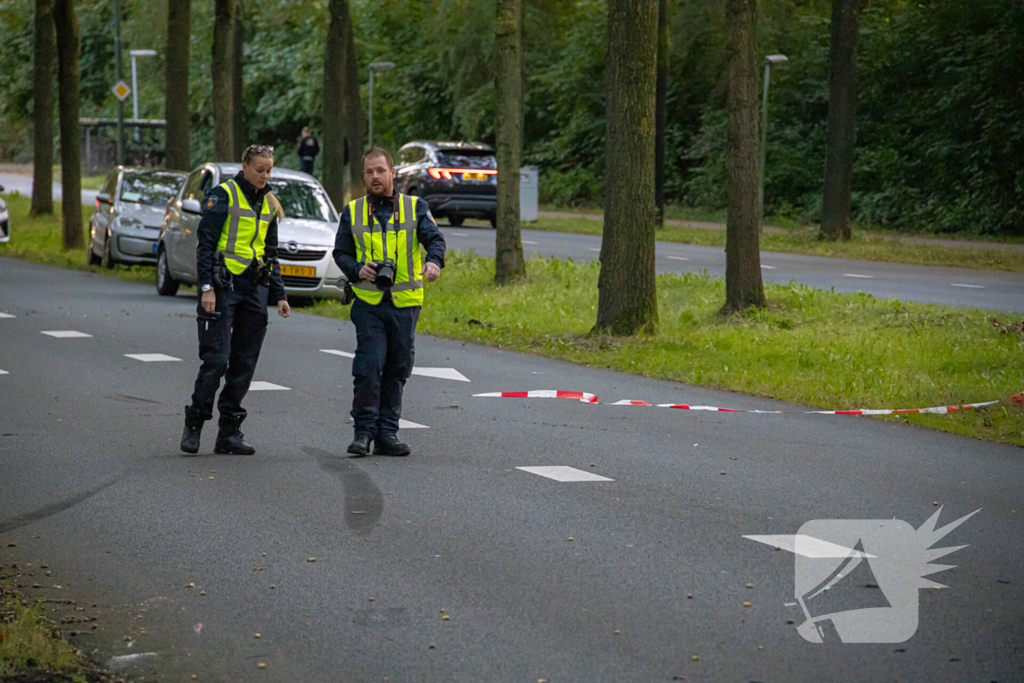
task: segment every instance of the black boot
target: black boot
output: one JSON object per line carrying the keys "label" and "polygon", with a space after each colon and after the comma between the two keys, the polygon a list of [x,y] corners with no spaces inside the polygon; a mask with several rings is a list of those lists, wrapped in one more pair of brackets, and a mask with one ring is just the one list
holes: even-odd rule
{"label": "black boot", "polygon": [[196,455],[200,447],[201,433],[203,425],[203,420],[195,418],[186,410],[185,424],[180,445],[180,449],[188,455]]}
{"label": "black boot", "polygon": [[370,448],[371,436],[364,434],[356,434],[353,442],[348,447],[347,452],[355,457],[364,457],[370,454]]}
{"label": "black boot", "polygon": [[215,443],[214,453],[219,454],[242,455],[252,455],[257,451],[254,447],[244,442],[242,433],[239,429],[241,422],[245,419],[246,415],[229,417],[222,415],[219,421],[219,429],[217,439]]}
{"label": "black boot", "polygon": [[399,457],[411,455],[411,449],[408,444],[399,441],[396,434],[384,434],[375,439],[374,455],[396,456]]}

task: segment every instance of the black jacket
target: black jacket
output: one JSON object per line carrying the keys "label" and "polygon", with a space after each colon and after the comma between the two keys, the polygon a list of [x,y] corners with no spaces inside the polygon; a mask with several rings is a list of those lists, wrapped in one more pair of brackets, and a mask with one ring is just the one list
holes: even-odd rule
{"label": "black jacket", "polygon": [[[228,206],[227,192],[218,185],[204,199],[202,205],[203,214],[197,232],[197,276],[199,285],[212,284],[212,278],[214,259],[227,216]],[[244,176],[241,171],[234,177],[251,207],[259,206],[270,188],[269,184],[261,190],[257,190]],[[276,214],[269,224],[265,240],[265,258],[277,257],[278,248],[278,218]],[[287,299],[279,267],[275,266],[269,288],[268,303],[275,304],[279,301]]]}
{"label": "black jacket", "polygon": [[[333,258],[351,283],[355,284],[360,281],[359,272],[365,263],[357,260],[357,252],[352,230],[352,223],[349,206],[346,205],[341,214]],[[429,205],[423,198],[416,198],[417,240],[427,250],[426,260],[443,268],[446,246],[443,236],[429,211]],[[391,218],[394,208],[394,197],[382,197],[375,201],[372,196],[368,196],[377,222],[376,228],[387,223]]]}
{"label": "black jacket", "polygon": [[308,137],[304,137],[299,140],[297,151],[299,157],[314,157],[319,153],[320,149],[317,138],[310,136]]}

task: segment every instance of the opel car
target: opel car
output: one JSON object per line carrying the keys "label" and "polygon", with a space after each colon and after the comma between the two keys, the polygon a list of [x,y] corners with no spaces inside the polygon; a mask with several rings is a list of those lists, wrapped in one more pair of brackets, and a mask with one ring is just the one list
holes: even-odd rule
{"label": "opel car", "polygon": [[[269,183],[285,214],[278,224],[279,258],[283,281],[288,295],[341,298],[344,292],[345,277],[332,258],[339,216],[326,192],[317,180],[309,174],[281,168],[273,168]],[[159,238],[157,253],[156,288],[161,295],[174,296],[181,283],[196,284],[196,270],[197,231],[201,218],[201,202],[219,184],[234,177],[242,169],[239,163],[206,163],[192,171],[177,194],[168,205]]]}
{"label": "opel car", "polygon": [[434,216],[446,218],[451,226],[459,227],[467,217],[487,220],[496,226],[496,185],[497,167],[494,149],[482,143],[413,141],[401,147],[395,157],[396,176],[395,189],[401,193],[422,197],[427,201]]}

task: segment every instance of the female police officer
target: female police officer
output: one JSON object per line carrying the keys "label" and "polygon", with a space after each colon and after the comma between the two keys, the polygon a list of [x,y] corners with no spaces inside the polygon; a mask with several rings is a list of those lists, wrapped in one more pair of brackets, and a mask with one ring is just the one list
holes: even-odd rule
{"label": "female police officer", "polygon": [[199,352],[202,363],[195,384],[191,405],[187,407],[181,450],[188,454],[198,453],[202,423],[212,418],[214,397],[222,377],[227,377],[218,402],[220,417],[214,452],[220,454],[253,455],[256,449],[244,442],[240,427],[247,414],[240,404],[249,388],[268,323],[267,306],[276,303],[280,317],[289,317],[290,311],[276,258],[278,220],[284,215],[280,204],[270,191],[268,183],[273,165],[273,147],[251,144],[243,154],[242,169],[236,176],[219,185],[203,200],[203,216],[197,231],[197,273],[201,296],[198,312]]}

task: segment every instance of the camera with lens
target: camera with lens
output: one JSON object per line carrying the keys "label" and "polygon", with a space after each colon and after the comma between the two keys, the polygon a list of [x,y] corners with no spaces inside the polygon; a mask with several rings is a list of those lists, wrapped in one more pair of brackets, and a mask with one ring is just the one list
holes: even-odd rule
{"label": "camera with lens", "polygon": [[388,257],[375,264],[376,273],[375,284],[379,290],[387,290],[393,286],[396,275],[396,262]]}

